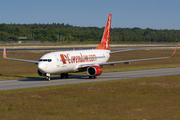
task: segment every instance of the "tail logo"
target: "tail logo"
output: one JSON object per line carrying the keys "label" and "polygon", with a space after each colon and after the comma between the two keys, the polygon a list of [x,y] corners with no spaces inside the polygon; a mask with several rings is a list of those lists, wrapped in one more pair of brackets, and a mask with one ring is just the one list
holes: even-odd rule
{"label": "tail logo", "polygon": [[96,46],[96,49],[100,49],[109,50],[109,45],[110,37],[111,23],[111,14],[109,14],[106,26],[104,32],[101,42],[97,48]]}
{"label": "tail logo", "polygon": [[4,58],[6,58],[6,49],[4,45],[3,57]]}

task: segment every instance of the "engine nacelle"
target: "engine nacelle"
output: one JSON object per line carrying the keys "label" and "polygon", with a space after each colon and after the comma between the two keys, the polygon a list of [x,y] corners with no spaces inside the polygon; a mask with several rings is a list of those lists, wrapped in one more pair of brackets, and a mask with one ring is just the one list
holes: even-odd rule
{"label": "engine nacelle", "polygon": [[46,75],[42,73],[38,70],[38,75],[41,76],[46,76]]}
{"label": "engine nacelle", "polygon": [[91,66],[87,68],[87,74],[90,76],[97,76],[101,75],[102,71],[102,68],[99,66]]}

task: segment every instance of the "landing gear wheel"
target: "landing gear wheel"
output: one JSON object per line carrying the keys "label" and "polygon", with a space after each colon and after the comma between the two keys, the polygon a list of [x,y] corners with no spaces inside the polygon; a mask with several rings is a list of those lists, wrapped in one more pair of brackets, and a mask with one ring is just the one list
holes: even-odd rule
{"label": "landing gear wheel", "polygon": [[60,75],[62,80],[64,77],[64,73],[60,73],[62,74]]}
{"label": "landing gear wheel", "polygon": [[96,76],[89,76],[90,79],[94,78],[95,80]]}
{"label": "landing gear wheel", "polygon": [[61,73],[61,78],[63,79],[64,78],[68,78],[69,77],[68,73]]}
{"label": "landing gear wheel", "polygon": [[65,75],[65,78],[68,78],[69,76],[67,72]]}
{"label": "landing gear wheel", "polygon": [[50,81],[50,77],[48,76],[46,76],[46,81]]}

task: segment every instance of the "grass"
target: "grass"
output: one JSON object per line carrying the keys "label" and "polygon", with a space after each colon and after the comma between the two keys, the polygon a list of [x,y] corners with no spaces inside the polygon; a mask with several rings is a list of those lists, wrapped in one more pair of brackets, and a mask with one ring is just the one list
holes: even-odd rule
{"label": "grass", "polygon": [[[1,57],[0,57],[0,80],[13,79],[17,79],[35,77],[40,77],[37,73],[37,68],[36,64],[23,62],[18,61],[6,60]],[[158,60],[147,61],[137,62],[130,63],[129,65],[119,64],[114,65],[116,66],[109,66],[107,65],[103,67],[103,72],[128,71],[135,70],[152,69],[159,68],[163,68],[180,67],[179,61],[180,59],[180,54],[177,49],[177,51],[175,57],[170,59]],[[131,51],[127,52],[119,53],[112,54],[109,61],[118,61],[123,60],[138,59],[145,58],[158,57],[171,56],[173,50],[137,50],[135,51]],[[38,61],[41,56],[49,52],[49,51],[26,51],[22,52],[7,52],[7,57],[32,60]],[[0,56],[3,56],[2,55],[3,53],[1,51]],[[72,73],[75,74],[83,74],[81,73]]]}
{"label": "grass", "polygon": [[[43,119],[41,120],[52,119],[107,119],[130,120],[159,120],[180,119],[180,101],[179,103],[180,95],[180,75],[169,76],[146,78],[130,79],[126,80],[112,81],[69,85],[24,89],[0,91],[0,119],[6,120],[13,119],[23,120],[25,119],[30,120]],[[9,79],[15,79],[33,77],[38,77],[37,72],[37,67],[35,64],[23,62],[0,59],[0,80]],[[179,67],[180,53],[178,51],[173,59],[156,60],[139,62],[135,62],[128,65],[118,64],[115,66],[103,66],[103,72],[137,70],[145,69],[164,68]],[[134,51],[112,54],[109,61],[114,61],[145,58],[170,56],[174,50],[140,50],[138,51]],[[32,51],[28,52],[7,52],[7,56],[16,58],[33,60],[37,60],[48,51],[44,52],[45,51],[37,52]],[[1,52],[0,56],[2,56]]]}
{"label": "grass", "polygon": [[0,119],[17,119],[19,120],[24,119],[34,120],[38,119],[79,119],[107,119],[130,120],[159,120],[180,119],[179,109],[180,107],[179,98],[180,100],[180,75],[174,75],[172,76],[131,79],[126,80],[112,81],[92,83],[80,84],[47,87],[26,89],[4,91],[0,91]]}
{"label": "grass", "polygon": [[[79,48],[84,47],[91,47],[96,48],[94,47],[98,46],[99,42],[95,42],[93,43],[67,43],[63,44],[53,43],[33,43],[35,44],[27,43],[20,44],[14,43],[16,44],[10,43],[4,44],[0,44],[0,49],[3,49],[5,44],[7,49],[12,49],[27,48],[48,48],[46,47],[51,48],[55,47],[57,48],[66,47],[70,47],[74,48],[75,47]],[[115,47],[119,46],[120,47],[128,47],[132,46],[136,47],[140,46],[147,47],[159,47],[157,46],[166,47],[170,47],[170,46],[174,47],[175,45],[175,43],[150,43],[152,44],[148,43],[127,43],[113,44],[114,43],[110,44],[110,47]]]}

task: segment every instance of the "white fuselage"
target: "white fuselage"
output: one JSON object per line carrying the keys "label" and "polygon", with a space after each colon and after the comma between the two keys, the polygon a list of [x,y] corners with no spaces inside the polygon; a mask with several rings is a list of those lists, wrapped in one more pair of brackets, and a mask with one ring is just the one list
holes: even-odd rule
{"label": "white fuselage", "polygon": [[108,50],[97,50],[93,49],[95,50],[83,50],[73,51],[57,52],[53,52],[43,55],[40,59],[38,64],[38,68],[41,73],[46,74],[46,73],[51,74],[62,73],[77,72],[80,65],[90,64],[103,63],[107,62],[110,56],[110,51]]}

